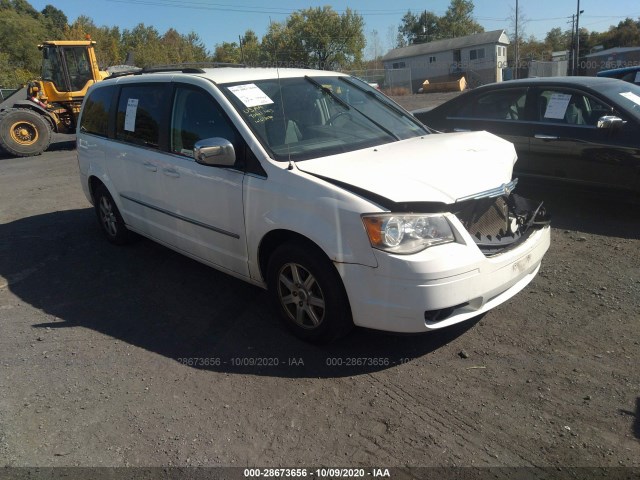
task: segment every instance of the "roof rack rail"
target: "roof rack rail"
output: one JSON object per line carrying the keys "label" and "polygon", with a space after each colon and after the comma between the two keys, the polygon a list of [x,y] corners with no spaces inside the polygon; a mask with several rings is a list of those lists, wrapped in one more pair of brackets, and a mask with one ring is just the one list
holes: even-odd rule
{"label": "roof rack rail", "polygon": [[190,73],[205,73],[204,68],[221,68],[228,67],[237,68],[245,68],[247,65],[242,64],[219,62],[203,62],[201,63],[185,63],[179,64],[157,65],[121,72],[117,72],[110,75],[109,78],[113,78],[130,75],[138,75],[150,73],[175,72]]}
{"label": "roof rack rail", "polygon": [[222,68],[226,67],[243,68],[247,66],[243,64],[219,62],[198,62],[196,63],[182,63],[176,64],[156,65],[143,68],[141,73],[145,73],[171,71],[182,71],[185,73],[204,73],[203,68]]}

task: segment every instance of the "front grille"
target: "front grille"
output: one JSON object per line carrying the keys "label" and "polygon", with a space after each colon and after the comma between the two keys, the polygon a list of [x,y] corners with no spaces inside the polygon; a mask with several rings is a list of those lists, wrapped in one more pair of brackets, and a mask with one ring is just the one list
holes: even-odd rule
{"label": "front grille", "polygon": [[470,201],[459,211],[455,213],[472,237],[478,242],[501,240],[504,236],[514,236],[510,229],[509,208],[505,197],[497,197]]}

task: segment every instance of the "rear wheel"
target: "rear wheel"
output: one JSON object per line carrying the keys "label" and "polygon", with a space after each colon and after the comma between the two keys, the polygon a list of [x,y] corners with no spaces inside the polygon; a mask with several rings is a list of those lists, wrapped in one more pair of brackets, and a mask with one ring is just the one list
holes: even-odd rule
{"label": "rear wheel", "polygon": [[127,229],[124,221],[112,197],[104,185],[99,185],[95,190],[94,194],[95,210],[100,226],[108,241],[117,245],[123,245],[127,243],[131,240],[131,232]]}
{"label": "rear wheel", "polygon": [[277,248],[270,258],[267,274],[269,292],[273,304],[290,330],[298,337],[314,343],[324,343],[345,335],[353,328],[353,324],[347,296],[340,276],[325,254],[314,247],[292,243],[286,243]]}
{"label": "rear wheel", "polygon": [[51,127],[47,120],[41,115],[31,110],[19,108],[13,108],[0,113],[0,146],[9,153],[15,156],[24,157],[38,155],[45,151],[50,145],[52,134]]}

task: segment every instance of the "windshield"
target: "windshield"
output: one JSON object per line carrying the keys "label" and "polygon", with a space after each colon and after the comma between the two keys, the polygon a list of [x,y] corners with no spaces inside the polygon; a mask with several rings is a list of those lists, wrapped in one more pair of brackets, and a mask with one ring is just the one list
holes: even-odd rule
{"label": "windshield", "polygon": [[423,135],[428,133],[421,124],[382,94],[356,80],[339,76],[334,77],[322,76],[261,80],[252,82],[222,85],[222,89],[266,149],[271,152],[274,159],[281,161],[297,161],[346,152]]}
{"label": "windshield", "polygon": [[620,81],[613,86],[609,86],[599,89],[603,94],[624,108],[627,113],[633,116],[636,120],[640,120],[640,86],[627,82]]}
{"label": "windshield", "polygon": [[42,76],[43,81],[51,81],[59,92],[69,92],[69,86],[65,80],[65,76],[59,54],[58,48],[54,46],[46,46],[42,48],[43,53]]}

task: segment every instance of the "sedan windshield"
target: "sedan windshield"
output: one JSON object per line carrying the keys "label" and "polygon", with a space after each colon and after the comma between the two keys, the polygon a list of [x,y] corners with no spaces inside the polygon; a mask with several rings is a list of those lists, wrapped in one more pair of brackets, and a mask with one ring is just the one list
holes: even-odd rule
{"label": "sedan windshield", "polygon": [[636,120],[640,120],[640,86],[621,81],[612,86],[608,85],[600,90],[603,94],[621,106],[630,114],[635,117]]}
{"label": "sedan windshield", "polygon": [[428,134],[426,128],[382,94],[357,80],[341,76],[320,76],[262,80],[246,83],[227,84],[222,86],[223,91],[267,150],[271,152],[274,159],[281,161],[297,161],[345,152]]}

